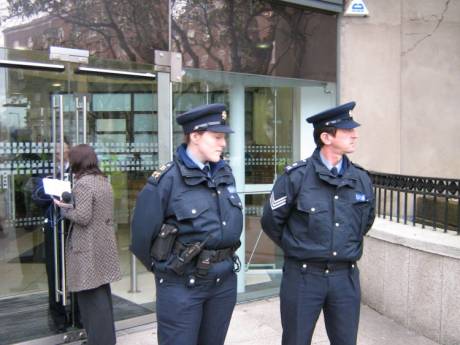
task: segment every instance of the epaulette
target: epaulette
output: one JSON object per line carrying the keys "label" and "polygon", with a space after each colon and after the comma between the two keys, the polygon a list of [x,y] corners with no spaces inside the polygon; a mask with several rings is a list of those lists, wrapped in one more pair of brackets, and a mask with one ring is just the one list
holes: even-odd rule
{"label": "epaulette", "polygon": [[157,183],[158,183],[161,178],[174,164],[174,162],[172,161],[163,165],[157,170],[154,171],[151,176],[152,176]]}
{"label": "epaulette", "polygon": [[368,174],[369,174],[369,171],[364,168],[358,164],[354,162],[350,162],[352,161],[349,162],[355,167],[361,170],[362,170]]}
{"label": "epaulette", "polygon": [[307,163],[308,159],[304,159],[295,162],[291,164],[286,166],[285,168],[285,172],[288,173],[289,173],[295,169],[300,168],[298,167],[305,166]]}

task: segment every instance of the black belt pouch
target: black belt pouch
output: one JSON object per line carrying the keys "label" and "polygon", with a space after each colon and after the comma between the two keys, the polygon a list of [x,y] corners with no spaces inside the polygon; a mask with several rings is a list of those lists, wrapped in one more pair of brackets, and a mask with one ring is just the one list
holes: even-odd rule
{"label": "black belt pouch", "polygon": [[177,228],[171,225],[167,224],[163,224],[158,235],[154,241],[151,250],[151,256],[157,261],[164,261],[168,259],[172,251],[173,246],[177,236],[178,230]]}

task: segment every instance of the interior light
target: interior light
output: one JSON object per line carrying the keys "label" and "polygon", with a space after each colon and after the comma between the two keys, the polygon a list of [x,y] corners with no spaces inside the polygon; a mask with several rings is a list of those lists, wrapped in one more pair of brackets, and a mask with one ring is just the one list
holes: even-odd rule
{"label": "interior light", "polygon": [[267,49],[271,48],[272,44],[270,43],[259,43],[255,45],[257,46],[256,47],[260,49]]}

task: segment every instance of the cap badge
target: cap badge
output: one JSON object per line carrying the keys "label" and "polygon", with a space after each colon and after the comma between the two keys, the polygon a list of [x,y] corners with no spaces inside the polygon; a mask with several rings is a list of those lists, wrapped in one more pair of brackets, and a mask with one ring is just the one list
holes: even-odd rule
{"label": "cap badge", "polygon": [[221,116],[223,121],[226,121],[227,117],[227,113],[224,109],[224,112],[223,110]]}

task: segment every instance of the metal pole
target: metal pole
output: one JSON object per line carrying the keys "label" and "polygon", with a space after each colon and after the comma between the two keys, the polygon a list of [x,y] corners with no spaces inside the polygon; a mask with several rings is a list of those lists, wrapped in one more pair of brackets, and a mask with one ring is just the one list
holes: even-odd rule
{"label": "metal pole", "polygon": [[140,292],[140,290],[138,290],[137,269],[137,265],[136,258],[133,253],[132,255],[131,253],[130,262],[130,290],[127,292],[134,293]]}
{"label": "metal pole", "polygon": [[[53,232],[53,242],[54,244],[53,249],[54,269],[55,291],[55,301],[59,302],[60,291],[59,290],[59,281],[58,258],[58,249],[56,245],[58,241],[57,232],[57,223],[56,225],[57,216],[56,218],[57,207],[53,205],[54,209],[52,220],[53,223],[51,228]],[[57,165],[55,153],[57,148],[57,143],[56,136],[57,132],[56,127],[56,111],[59,107],[59,101],[57,104],[57,98],[53,96],[53,102],[52,125],[53,150],[52,154],[53,156],[53,178],[56,178],[56,163]]]}
{"label": "metal pole", "polygon": [[[66,286],[66,281],[65,258],[65,242],[64,223],[62,219],[60,222],[60,232],[59,236],[61,245],[60,250],[61,261],[62,265],[61,270],[62,274],[61,279],[62,303],[63,307],[67,305],[67,301],[66,297],[67,293]],[[64,162],[64,112],[63,95],[59,95],[59,104],[60,136],[60,167],[61,175],[60,173],[61,180],[64,180],[65,175]]]}
{"label": "metal pole", "polygon": [[172,15],[171,4],[171,0],[169,0],[168,3],[168,51],[171,51],[172,45]]}
{"label": "metal pole", "polygon": [[80,131],[79,120],[79,113],[80,103],[78,95],[76,98],[75,96],[75,115],[76,131],[76,135],[75,144],[78,145],[79,143],[79,135]]}
{"label": "metal pole", "polygon": [[157,87],[158,91],[158,157],[160,166],[172,160],[172,155],[173,149],[172,145],[173,137],[172,97],[172,85],[170,81],[170,73],[160,72],[157,75],[158,82]]}
{"label": "metal pole", "polygon": [[[230,102],[229,109],[229,118],[230,126],[237,131],[230,135],[229,142],[230,164],[233,169],[236,185],[236,189],[239,194],[243,208],[243,217],[245,217],[244,211],[245,201],[244,190],[245,186],[245,127],[244,116],[245,88],[242,83],[236,83],[231,86],[229,97]],[[245,291],[245,234],[244,221],[243,224],[243,230],[240,238],[241,244],[240,248],[237,250],[237,254],[240,259],[243,268],[238,273],[238,280],[237,291],[240,293]]]}
{"label": "metal pole", "polygon": [[86,144],[87,142],[87,97],[85,94],[83,97],[83,136],[83,144]]}

